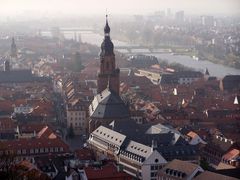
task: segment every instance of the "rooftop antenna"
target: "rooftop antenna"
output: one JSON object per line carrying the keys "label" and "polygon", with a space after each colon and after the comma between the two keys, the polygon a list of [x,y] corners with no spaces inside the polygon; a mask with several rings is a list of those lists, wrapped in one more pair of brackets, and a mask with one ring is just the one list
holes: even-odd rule
{"label": "rooftop antenna", "polygon": [[108,12],[106,7],[106,20],[108,17]]}
{"label": "rooftop antenna", "polygon": [[107,8],[106,9],[106,16],[105,14],[106,18],[106,23],[108,23],[108,19],[109,15]]}

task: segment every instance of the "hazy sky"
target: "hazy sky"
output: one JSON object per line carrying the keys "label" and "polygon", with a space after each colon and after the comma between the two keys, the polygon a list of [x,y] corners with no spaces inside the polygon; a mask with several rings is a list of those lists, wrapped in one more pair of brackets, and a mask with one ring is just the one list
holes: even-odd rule
{"label": "hazy sky", "polygon": [[6,14],[11,15],[18,14],[24,11],[29,10],[39,12],[46,12],[55,14],[59,12],[63,14],[70,14],[74,13],[90,15],[95,14],[101,14],[105,13],[107,7],[109,14],[131,14],[150,13],[151,11],[166,10],[166,8],[171,8],[173,12],[177,10],[185,10],[186,13],[192,13],[207,14],[211,13],[230,14],[228,15],[236,14],[240,14],[240,0],[0,0],[0,14]]}

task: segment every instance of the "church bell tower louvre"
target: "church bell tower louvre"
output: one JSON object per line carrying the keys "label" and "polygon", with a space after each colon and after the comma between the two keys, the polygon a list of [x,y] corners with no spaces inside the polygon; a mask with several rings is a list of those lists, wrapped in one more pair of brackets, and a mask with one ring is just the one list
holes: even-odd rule
{"label": "church bell tower louvre", "polygon": [[114,46],[111,40],[110,35],[110,28],[108,22],[108,17],[106,14],[106,23],[104,29],[104,39],[101,45],[100,58],[100,71],[98,75],[98,93],[102,92],[104,90],[108,87],[108,83],[109,85],[109,89],[117,94],[119,94],[119,76],[120,72],[119,68],[116,68],[115,56],[114,51]]}

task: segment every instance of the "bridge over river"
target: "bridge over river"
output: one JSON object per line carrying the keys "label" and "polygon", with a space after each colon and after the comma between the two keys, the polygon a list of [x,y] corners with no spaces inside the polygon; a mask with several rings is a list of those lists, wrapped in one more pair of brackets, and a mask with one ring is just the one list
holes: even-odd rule
{"label": "bridge over river", "polygon": [[172,50],[168,48],[154,47],[149,46],[135,45],[115,45],[115,50],[119,51],[120,52],[125,54],[142,53],[146,54],[157,53],[172,53]]}

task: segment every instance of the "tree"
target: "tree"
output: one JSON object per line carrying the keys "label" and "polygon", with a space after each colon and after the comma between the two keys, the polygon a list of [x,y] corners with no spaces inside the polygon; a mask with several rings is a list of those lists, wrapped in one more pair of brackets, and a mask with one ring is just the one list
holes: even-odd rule
{"label": "tree", "polygon": [[209,170],[209,166],[208,162],[204,159],[201,159],[200,162],[200,166],[205,170]]}
{"label": "tree", "polygon": [[167,61],[163,60],[159,61],[160,66],[163,68],[167,68],[169,65]]}
{"label": "tree", "polygon": [[152,40],[152,36],[153,32],[152,31],[149,27],[145,27],[142,32],[142,37],[143,43],[147,45],[151,44]]}
{"label": "tree", "polygon": [[127,31],[126,34],[131,43],[136,43],[136,39],[137,40],[139,35],[138,34],[136,30],[135,29],[131,29]]}
{"label": "tree", "polygon": [[82,60],[81,56],[79,52],[76,52],[74,55],[74,60],[73,65],[74,63],[73,70],[77,71],[81,71],[84,67],[82,64]]}
{"label": "tree", "polygon": [[68,137],[72,139],[72,137],[73,139],[75,135],[72,124],[71,124],[68,130]]}
{"label": "tree", "polygon": [[[16,171],[14,171],[13,167],[16,163],[16,155],[12,152],[7,154],[6,152],[7,148],[4,148],[3,154],[0,155],[0,179],[10,179],[10,180],[15,178],[16,174]],[[3,145],[1,144],[0,144],[1,147]]]}

